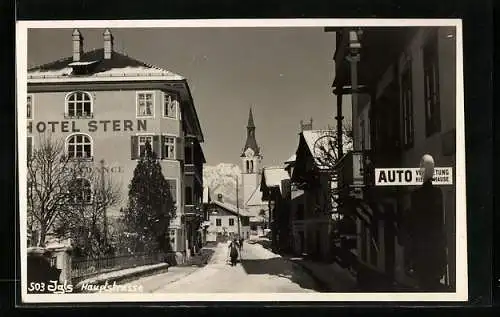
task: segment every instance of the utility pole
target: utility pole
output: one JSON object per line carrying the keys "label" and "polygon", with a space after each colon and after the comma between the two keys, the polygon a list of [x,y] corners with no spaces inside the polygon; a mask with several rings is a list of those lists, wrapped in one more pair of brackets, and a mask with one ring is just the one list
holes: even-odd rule
{"label": "utility pole", "polygon": [[237,213],[237,217],[238,233],[238,237],[241,238],[240,229],[240,218],[239,207],[239,203],[238,186],[239,188],[238,176],[236,176],[236,197]]}

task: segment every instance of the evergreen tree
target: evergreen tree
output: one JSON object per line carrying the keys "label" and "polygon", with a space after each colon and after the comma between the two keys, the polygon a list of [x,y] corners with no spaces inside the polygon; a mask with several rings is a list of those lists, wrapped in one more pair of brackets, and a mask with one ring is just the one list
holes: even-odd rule
{"label": "evergreen tree", "polygon": [[148,141],[145,146],[145,152],[141,153],[141,157],[134,171],[134,175],[129,186],[128,207],[124,212],[124,217],[125,223],[129,232],[136,233],[143,250],[147,252],[153,252],[155,251],[166,252],[170,250],[169,236],[169,222],[175,215],[175,203],[173,200],[168,183],[162,173],[161,166],[155,154],[151,149],[151,145]]}

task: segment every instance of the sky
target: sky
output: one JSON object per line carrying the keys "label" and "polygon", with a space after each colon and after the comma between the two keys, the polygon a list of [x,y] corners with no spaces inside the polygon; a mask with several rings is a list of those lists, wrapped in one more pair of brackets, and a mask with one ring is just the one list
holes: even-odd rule
{"label": "sky", "polygon": [[[196,28],[112,29],[115,50],[142,61],[187,77],[205,139],[203,149],[208,165],[215,165],[222,162],[226,163],[241,164],[240,156],[246,139],[246,128],[250,106],[252,109],[256,128],[255,135],[263,154],[263,166],[280,165],[296,152],[301,119],[306,122],[313,118],[313,128],[323,129],[329,126],[335,127],[336,99],[331,87],[335,75],[333,57],[335,49],[335,33],[325,33],[322,28],[308,27],[284,28],[229,28]],[[31,29],[28,33],[28,66],[30,67],[70,56],[72,51],[72,29]],[[84,51],[103,47],[103,29],[81,29],[84,40]],[[350,122],[350,111],[347,97],[344,97],[344,119]]]}

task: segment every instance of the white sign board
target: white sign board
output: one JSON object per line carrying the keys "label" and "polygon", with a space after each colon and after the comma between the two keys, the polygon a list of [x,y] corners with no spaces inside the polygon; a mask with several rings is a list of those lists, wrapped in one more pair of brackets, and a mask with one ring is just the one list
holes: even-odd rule
{"label": "white sign board", "polygon": [[[377,168],[375,171],[375,186],[414,186],[421,185],[423,182],[422,173],[420,168]],[[433,185],[453,185],[453,168],[449,167],[435,167],[434,170]]]}

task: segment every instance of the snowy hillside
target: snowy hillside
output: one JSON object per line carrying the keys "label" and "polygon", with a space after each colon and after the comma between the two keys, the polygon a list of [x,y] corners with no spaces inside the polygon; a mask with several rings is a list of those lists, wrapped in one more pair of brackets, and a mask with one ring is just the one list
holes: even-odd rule
{"label": "snowy hillside", "polygon": [[214,201],[219,193],[223,195],[223,201],[233,204],[236,204],[236,178],[238,178],[240,203],[242,206],[242,199],[243,195],[242,190],[241,168],[237,165],[226,163],[220,163],[215,166],[204,165],[203,170],[203,180],[204,186],[209,186],[211,197]]}

